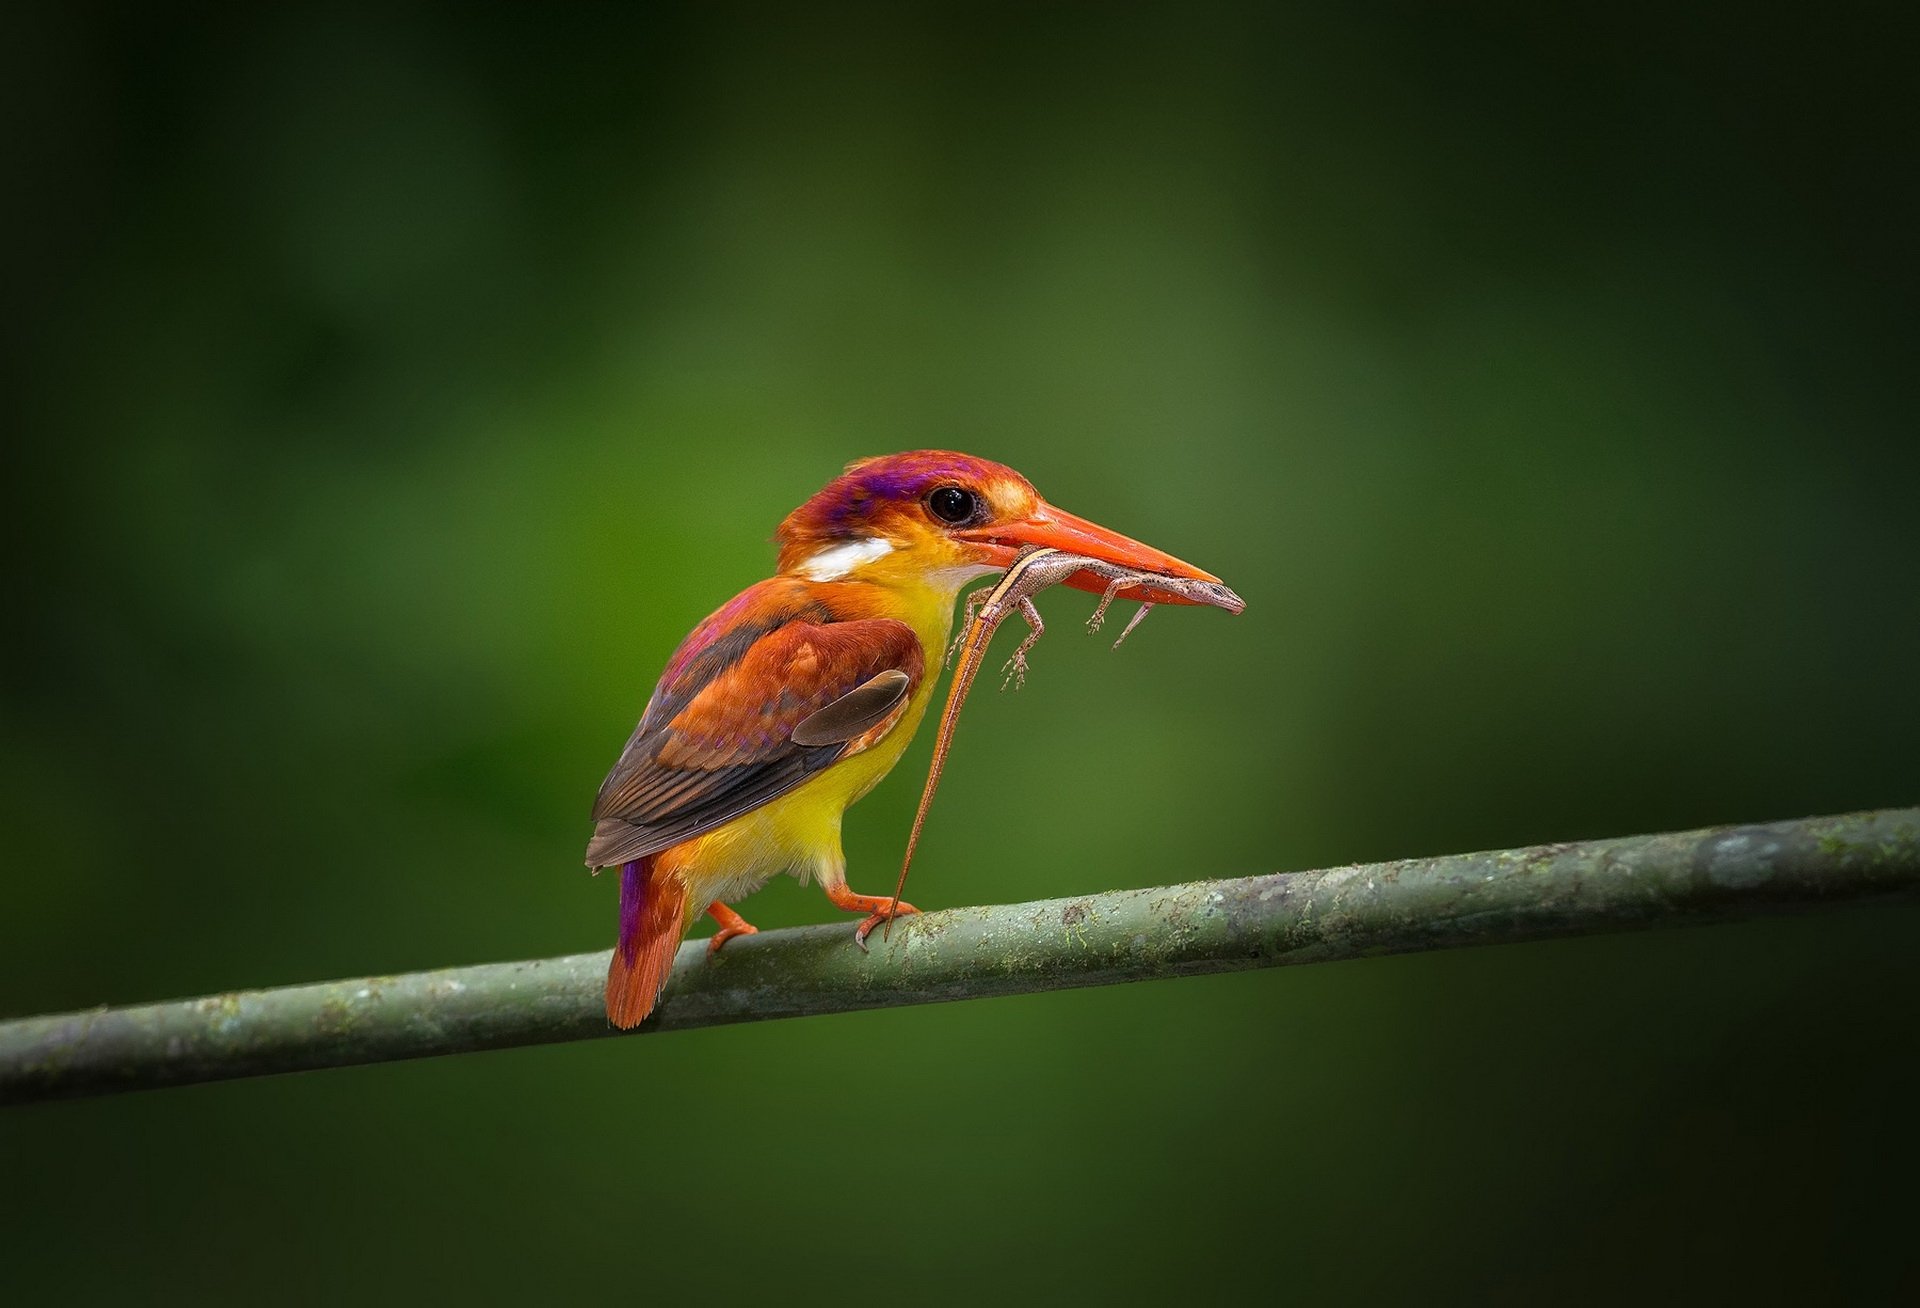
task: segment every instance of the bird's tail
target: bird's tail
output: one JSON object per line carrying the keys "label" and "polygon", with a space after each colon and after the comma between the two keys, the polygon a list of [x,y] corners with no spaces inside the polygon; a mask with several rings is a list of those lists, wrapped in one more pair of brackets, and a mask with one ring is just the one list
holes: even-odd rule
{"label": "bird's tail", "polygon": [[625,1030],[639,1024],[651,1013],[669,974],[686,925],[686,887],[678,875],[654,876],[656,855],[622,864],[619,939],[613,952],[605,991],[606,1011],[612,1024]]}

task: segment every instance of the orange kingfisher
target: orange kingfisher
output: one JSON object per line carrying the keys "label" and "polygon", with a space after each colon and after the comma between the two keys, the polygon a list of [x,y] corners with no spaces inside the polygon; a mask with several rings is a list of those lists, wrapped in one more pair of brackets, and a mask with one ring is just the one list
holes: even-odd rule
{"label": "orange kingfisher", "polygon": [[[702,907],[719,925],[708,951],[756,930],[728,906],[782,872],[818,880],[834,906],[867,915],[855,933],[860,941],[885,918],[890,896],[857,894],[847,884],[840,832],[843,812],[877,784],[900,758],[929,705],[960,589],[974,578],[1005,569],[1024,548],[1054,548],[1132,570],[1210,582],[1218,579],[1166,554],[1048,504],[1025,477],[1001,464],[956,452],[927,450],[859,460],[788,516],[779,527],[777,575],[749,587],[697,626],[670,659],[637,726],[596,796],[587,866],[621,868],[619,931],[606,986],[607,1015],[618,1028],[634,1027],[653,1011],[682,937]],[[1083,571],[1065,583],[1099,593],[1107,580]]]}

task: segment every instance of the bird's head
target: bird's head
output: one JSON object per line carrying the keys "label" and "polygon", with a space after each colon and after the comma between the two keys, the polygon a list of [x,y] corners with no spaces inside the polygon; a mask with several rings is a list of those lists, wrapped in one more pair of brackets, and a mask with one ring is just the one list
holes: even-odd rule
{"label": "bird's head", "polygon": [[[859,460],[788,516],[777,532],[780,571],[816,580],[865,580],[886,583],[915,582],[954,592],[972,578],[1006,568],[1025,546],[1052,547],[1130,569],[1209,582],[1219,579],[1172,556],[1049,504],[1025,477],[1004,464],[952,451],[924,450]],[[1104,580],[1083,572],[1068,579],[1067,584],[1098,593],[1107,587]],[[1155,595],[1162,602],[1191,602],[1172,595]]]}

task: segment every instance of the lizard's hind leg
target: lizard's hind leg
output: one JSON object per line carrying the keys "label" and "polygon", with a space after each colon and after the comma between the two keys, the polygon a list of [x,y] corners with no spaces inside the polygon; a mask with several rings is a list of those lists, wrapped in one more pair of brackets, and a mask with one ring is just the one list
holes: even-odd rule
{"label": "lizard's hind leg", "polygon": [[988,586],[977,589],[966,596],[963,607],[964,617],[958,633],[948,645],[944,658],[943,666],[950,668],[957,652],[966,639],[981,609],[992,597],[995,587]]}
{"label": "lizard's hind leg", "polygon": [[1045,626],[1037,609],[1030,599],[1022,597],[1019,601],[1020,612],[1030,626],[1030,630],[1003,667],[1004,677],[1002,691],[1011,682],[1017,690],[1023,687],[1029,667],[1025,655],[1044,634]]}

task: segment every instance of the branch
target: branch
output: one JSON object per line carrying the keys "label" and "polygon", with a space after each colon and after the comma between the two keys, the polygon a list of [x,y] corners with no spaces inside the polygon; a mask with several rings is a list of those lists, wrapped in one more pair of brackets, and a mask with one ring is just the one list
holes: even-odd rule
{"label": "branch", "polygon": [[[844,923],[740,937],[710,961],[700,940],[684,944],[659,1009],[640,1033],[1663,925],[1711,922],[1875,897],[1920,895],[1920,808],[1403,861],[939,912],[899,921],[869,957],[856,948]],[[601,989],[608,956],[605,952],[219,995],[200,999],[0,1022],[0,1103],[23,1102],[613,1035],[603,1016]]]}

